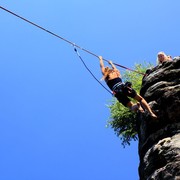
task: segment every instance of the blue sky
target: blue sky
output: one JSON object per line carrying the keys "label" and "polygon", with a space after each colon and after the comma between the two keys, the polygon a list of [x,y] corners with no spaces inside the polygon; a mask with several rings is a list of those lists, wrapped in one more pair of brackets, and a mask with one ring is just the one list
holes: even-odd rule
{"label": "blue sky", "polygon": [[[139,160],[138,153],[138,142],[134,142],[124,149],[112,129],[105,127],[110,114],[107,106],[112,98],[91,76],[84,67],[73,50],[72,46],[15,17],[0,9],[0,21],[1,25],[0,32],[1,41],[0,80],[0,89],[1,93],[0,108],[0,179],[5,180],[109,180],[119,179],[126,180],[137,180]],[[106,59],[110,59],[119,64],[132,68],[135,63],[142,63],[146,61],[156,65],[156,55],[160,50],[175,56],[179,55],[180,30],[179,11],[180,4],[179,0],[156,0],[146,1],[98,0],[85,1],[79,0],[53,1],[43,0],[36,1],[28,0],[24,1],[16,0],[16,2],[5,0],[1,0],[0,5],[26,18],[98,55],[102,55]],[[79,50],[82,57],[97,78],[101,78],[98,58]]]}

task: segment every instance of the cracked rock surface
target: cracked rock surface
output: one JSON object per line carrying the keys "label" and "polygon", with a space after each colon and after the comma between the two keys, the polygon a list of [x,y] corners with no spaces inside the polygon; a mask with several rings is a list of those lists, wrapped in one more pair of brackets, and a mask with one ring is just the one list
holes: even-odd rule
{"label": "cracked rock surface", "polygon": [[139,155],[140,159],[139,172],[140,180],[180,180],[180,57],[176,57],[173,61],[166,62],[151,69],[147,70],[147,74],[143,79],[142,86],[140,94],[144,97],[158,117],[157,120],[152,119],[147,113],[139,115],[138,122],[139,149]]}

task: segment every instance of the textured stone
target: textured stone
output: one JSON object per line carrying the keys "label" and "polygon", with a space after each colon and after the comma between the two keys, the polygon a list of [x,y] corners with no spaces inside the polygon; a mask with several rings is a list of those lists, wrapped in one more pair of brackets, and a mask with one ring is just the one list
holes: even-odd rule
{"label": "textured stone", "polygon": [[144,114],[139,114],[138,121],[139,150],[140,163],[139,168],[139,175],[141,180],[180,180],[180,57],[176,57],[173,61],[164,63],[153,68],[148,70],[146,75],[143,79],[142,86],[140,94],[145,98],[153,110],[158,116],[158,120],[153,120],[146,111]]}

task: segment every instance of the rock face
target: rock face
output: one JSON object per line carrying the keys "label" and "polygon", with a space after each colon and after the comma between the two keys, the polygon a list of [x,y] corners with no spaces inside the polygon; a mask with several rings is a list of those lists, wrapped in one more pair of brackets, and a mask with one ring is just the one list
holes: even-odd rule
{"label": "rock face", "polygon": [[154,120],[146,113],[139,115],[138,125],[139,147],[139,155],[140,159],[139,172],[140,180],[180,180],[180,57],[177,57],[172,60],[174,61],[164,62],[163,64],[159,65],[152,69],[147,71],[147,75],[143,79],[142,86],[140,94],[147,100],[151,107],[158,117],[158,120]]}

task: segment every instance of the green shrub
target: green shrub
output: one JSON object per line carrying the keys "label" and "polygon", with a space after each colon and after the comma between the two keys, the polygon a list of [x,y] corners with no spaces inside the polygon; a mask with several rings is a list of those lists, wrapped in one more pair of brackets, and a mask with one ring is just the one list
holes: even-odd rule
{"label": "green shrub", "polygon": [[[111,115],[107,124],[107,126],[113,128],[115,132],[115,134],[119,137],[122,142],[123,147],[127,146],[125,145],[130,145],[130,141],[134,140],[135,141],[138,139],[137,134],[136,122],[137,120],[137,114],[131,111],[116,100],[116,98],[113,98],[111,102],[111,105],[108,105]],[[143,75],[139,74],[135,72],[130,71],[126,71],[122,76],[122,78],[124,82],[128,81],[132,82],[132,87],[139,93],[141,86]],[[140,64],[136,64],[134,69],[139,72],[145,73],[146,69],[152,67],[152,65],[150,64],[143,64],[145,65]],[[133,98],[132,101],[134,101]]]}

